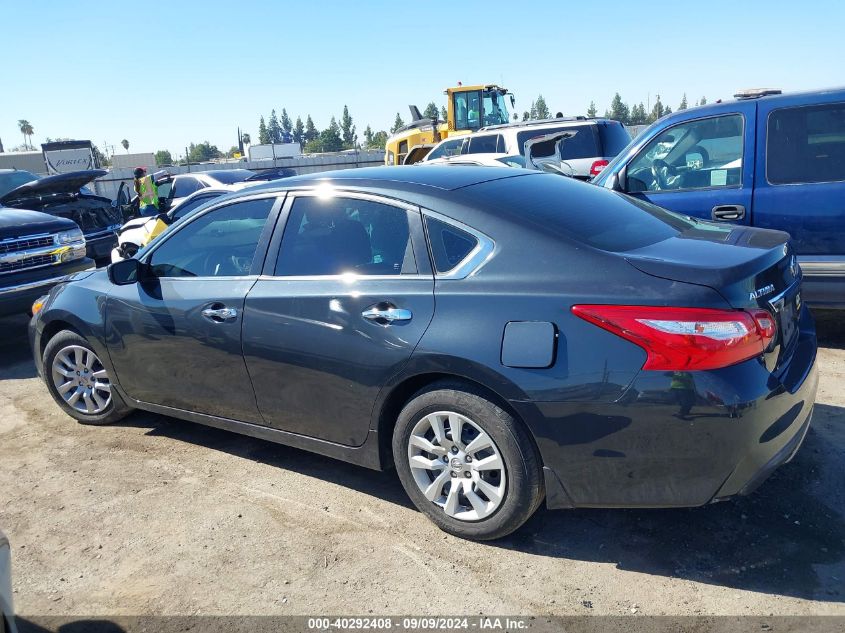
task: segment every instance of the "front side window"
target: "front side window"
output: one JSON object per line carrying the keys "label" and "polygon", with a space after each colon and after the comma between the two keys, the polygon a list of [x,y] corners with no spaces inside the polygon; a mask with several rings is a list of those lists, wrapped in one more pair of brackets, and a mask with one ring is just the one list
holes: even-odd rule
{"label": "front side window", "polygon": [[510,123],[509,116],[504,96],[495,91],[484,91],[483,106],[484,125],[497,125]]}
{"label": "front side window", "polygon": [[743,156],[743,116],[737,114],[684,122],[665,130],[650,141],[629,165],[627,173],[627,191],[632,192],[646,191],[650,192],[733,187],[739,187],[741,183]]}
{"label": "front side window", "polygon": [[786,108],[775,110],[769,115],[767,129],[766,173],[769,182],[773,184],[788,184],[845,181],[845,102],[807,107]]}
{"label": "front side window", "polygon": [[315,197],[300,197],[294,200],[285,228],[275,271],[276,276],[315,276],[350,274],[367,275],[395,275],[416,273],[416,265],[410,238],[408,214],[404,209],[381,203],[361,199],[337,197],[326,199]]}
{"label": "front side window", "polygon": [[445,157],[459,155],[461,152],[461,147],[464,141],[465,140],[461,138],[446,140],[431,151],[425,160],[428,161]]}
{"label": "front side window", "polygon": [[173,234],[154,250],[149,261],[153,275],[159,277],[213,277],[249,275],[259,240],[274,202],[274,197],[234,203],[214,210],[191,222]]}

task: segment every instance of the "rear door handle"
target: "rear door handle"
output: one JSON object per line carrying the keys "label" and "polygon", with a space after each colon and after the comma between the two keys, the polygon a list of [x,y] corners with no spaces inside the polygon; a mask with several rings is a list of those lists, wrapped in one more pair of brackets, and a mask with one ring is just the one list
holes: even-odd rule
{"label": "rear door handle", "polygon": [[213,306],[202,310],[202,316],[214,322],[219,323],[232,321],[236,319],[239,311],[235,308],[221,306],[221,304],[214,304]]}
{"label": "rear door handle", "polygon": [[730,221],[742,219],[745,215],[745,207],[742,205],[718,205],[713,207],[711,216],[713,220],[721,220]]}
{"label": "rear door handle", "polygon": [[412,319],[412,313],[410,310],[399,308],[389,304],[377,304],[368,308],[362,312],[362,317],[366,319],[383,325],[387,325],[396,322],[408,321]]}

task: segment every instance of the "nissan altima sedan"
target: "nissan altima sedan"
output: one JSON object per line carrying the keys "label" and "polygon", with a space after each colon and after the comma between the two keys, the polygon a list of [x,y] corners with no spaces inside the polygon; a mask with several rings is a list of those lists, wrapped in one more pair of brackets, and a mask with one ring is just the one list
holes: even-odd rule
{"label": "nissan altima sedan", "polygon": [[809,426],[817,384],[815,328],[800,295],[801,274],[785,233],[698,221],[574,180],[536,172],[466,166],[460,169],[415,166],[353,170],[292,178],[220,198],[175,224],[133,258],[81,275],[53,289],[31,322],[30,336],[38,369],[58,406],[83,424],[109,424],[138,408],[286,444],[375,469],[394,468],[414,504],[443,530],[470,539],[497,539],[519,528],[544,501],[549,508],[696,506],[750,492],[797,451]]}

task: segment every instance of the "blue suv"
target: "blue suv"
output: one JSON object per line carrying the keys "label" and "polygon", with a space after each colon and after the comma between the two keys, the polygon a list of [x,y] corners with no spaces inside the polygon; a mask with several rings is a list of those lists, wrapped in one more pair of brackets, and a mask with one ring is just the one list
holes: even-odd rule
{"label": "blue suv", "polygon": [[816,307],[845,309],[845,89],[785,95],[776,90],[760,90],[738,93],[735,100],[679,111],[657,121],[627,146],[593,182],[677,212],[714,221],[735,223],[790,232],[804,276],[804,299]]}

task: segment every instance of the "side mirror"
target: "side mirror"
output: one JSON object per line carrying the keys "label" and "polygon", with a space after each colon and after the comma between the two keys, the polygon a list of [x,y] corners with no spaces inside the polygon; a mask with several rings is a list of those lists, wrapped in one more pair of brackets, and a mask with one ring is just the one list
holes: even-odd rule
{"label": "side mirror", "polygon": [[610,176],[610,179],[608,184],[609,188],[615,191],[623,193],[627,191],[627,166],[623,166],[620,170]]}
{"label": "side mirror", "polygon": [[146,265],[135,259],[126,259],[109,265],[107,271],[109,279],[114,285],[128,285],[136,283],[142,279],[144,270]]}

